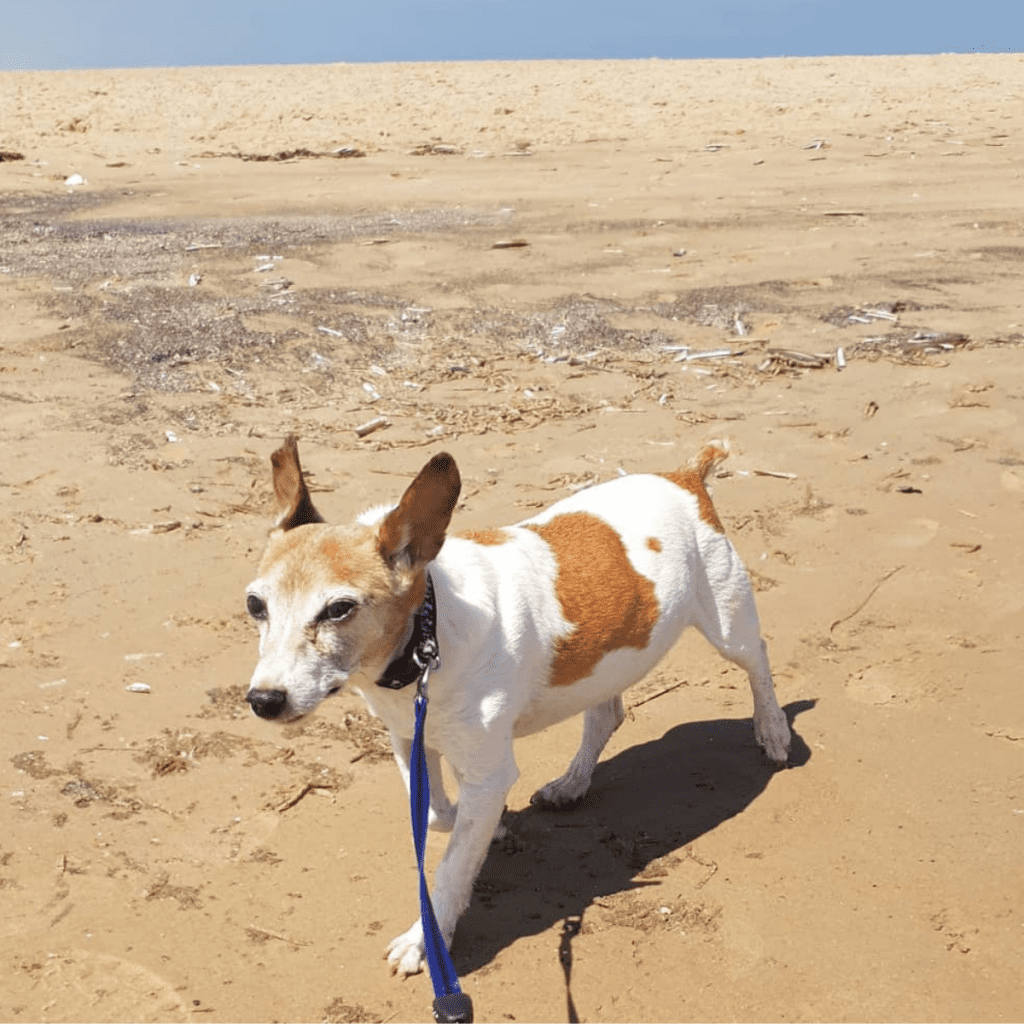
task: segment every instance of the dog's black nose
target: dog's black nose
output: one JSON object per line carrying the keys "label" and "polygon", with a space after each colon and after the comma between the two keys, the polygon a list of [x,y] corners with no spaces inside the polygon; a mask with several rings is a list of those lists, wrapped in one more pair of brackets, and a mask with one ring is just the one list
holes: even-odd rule
{"label": "dog's black nose", "polygon": [[286,692],[282,690],[251,690],[246,694],[246,699],[250,704],[255,714],[263,719],[273,719],[279,716],[284,709],[287,698]]}

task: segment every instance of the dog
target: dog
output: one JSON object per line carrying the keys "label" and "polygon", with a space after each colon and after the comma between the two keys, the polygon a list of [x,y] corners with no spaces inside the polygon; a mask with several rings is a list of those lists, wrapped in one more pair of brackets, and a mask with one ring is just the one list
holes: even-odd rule
{"label": "dog", "polygon": [[[445,537],[462,485],[454,458],[442,452],[429,460],[395,505],[371,509],[349,526],[327,526],[310,499],[293,436],[271,456],[278,514],[255,580],[247,589],[246,608],[260,629],[260,656],[246,699],[257,716],[284,723],[302,718],[345,687],[361,693],[371,711],[386,724],[402,778],[408,789],[416,686],[394,689],[376,685],[411,638],[430,578],[434,589],[440,665],[430,677],[425,742],[430,788],[429,825],[452,836],[436,872],[432,899],[441,932],[449,947],[518,773],[512,741],[583,712],[583,741],[565,773],[538,790],[532,801],[549,807],[574,803],[587,792],[599,755],[625,717],[621,693],[651,670],[689,626],[695,626],[722,655],[747,670],[753,696],[754,737],[770,760],[784,766],[790,746],[789,724],[777,701],[749,578],[716,513],[704,480],[728,452],[719,442],[705,446],[687,466],[672,473],[627,475],[577,492],[528,520],[502,528]],[[386,954],[394,972],[404,977],[422,970],[426,956],[420,920],[389,944]],[[457,804],[450,801],[442,783],[441,756],[449,762],[459,785]]]}

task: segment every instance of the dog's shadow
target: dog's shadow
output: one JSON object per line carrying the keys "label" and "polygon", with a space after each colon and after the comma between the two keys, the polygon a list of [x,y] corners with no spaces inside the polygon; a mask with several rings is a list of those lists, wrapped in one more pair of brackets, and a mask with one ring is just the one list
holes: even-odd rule
{"label": "dog's shadow", "polygon": [[[692,722],[674,726],[659,739],[629,748],[597,766],[589,793],[573,807],[557,810],[528,807],[504,816],[510,833],[503,842],[493,844],[478,879],[470,907],[460,921],[451,952],[458,974],[468,974],[490,963],[500,951],[520,937],[541,933],[559,922],[580,918],[595,900],[658,883],[656,878],[637,878],[651,862],[681,849],[743,810],[765,789],[777,771],[755,745],[750,718]],[[810,750],[794,731],[789,767],[800,767],[810,759]],[[798,714],[815,707],[815,700],[793,702],[784,708],[791,725]]]}

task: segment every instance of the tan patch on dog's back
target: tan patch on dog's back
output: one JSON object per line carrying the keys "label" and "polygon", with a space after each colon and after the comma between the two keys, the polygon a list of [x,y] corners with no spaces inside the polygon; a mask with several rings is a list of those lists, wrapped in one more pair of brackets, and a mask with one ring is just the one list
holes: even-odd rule
{"label": "tan patch on dog's back", "polygon": [[558,516],[544,524],[527,526],[545,540],[554,553],[558,566],[556,592],[565,619],[574,624],[573,630],[556,641],[549,685],[568,685],[587,677],[604,656],[614,650],[627,647],[642,649],[646,647],[659,616],[659,606],[652,581],[637,572],[630,563],[622,540],[610,526],[590,514],[579,512]]}
{"label": "tan patch on dog's back", "polygon": [[506,543],[512,539],[510,534],[505,529],[488,528],[479,530],[464,531],[458,535],[459,537],[481,545],[496,546]]}
{"label": "tan patch on dog's back", "polygon": [[662,548],[662,544],[658,538],[652,536],[647,538],[646,545],[649,549],[657,553],[661,552]]}

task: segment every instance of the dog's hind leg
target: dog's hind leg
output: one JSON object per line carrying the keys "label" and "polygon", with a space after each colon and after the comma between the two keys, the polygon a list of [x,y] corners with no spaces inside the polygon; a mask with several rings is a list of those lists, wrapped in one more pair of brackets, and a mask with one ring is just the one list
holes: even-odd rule
{"label": "dog's hind leg", "polygon": [[728,566],[726,579],[704,581],[710,584],[698,602],[700,613],[695,624],[705,637],[723,656],[741,667],[747,672],[754,703],[753,723],[756,741],[770,760],[783,765],[787,762],[791,739],[788,722],[777,701],[766,645],[761,637],[759,619],[749,577],[733,551],[732,558],[723,561]]}
{"label": "dog's hind leg", "polygon": [[589,788],[593,772],[601,753],[611,736],[623,722],[625,713],[621,697],[617,697],[594,706],[585,711],[582,743],[573,760],[563,776],[545,785],[532,796],[531,803],[541,806],[560,806],[571,803],[581,798]]}

